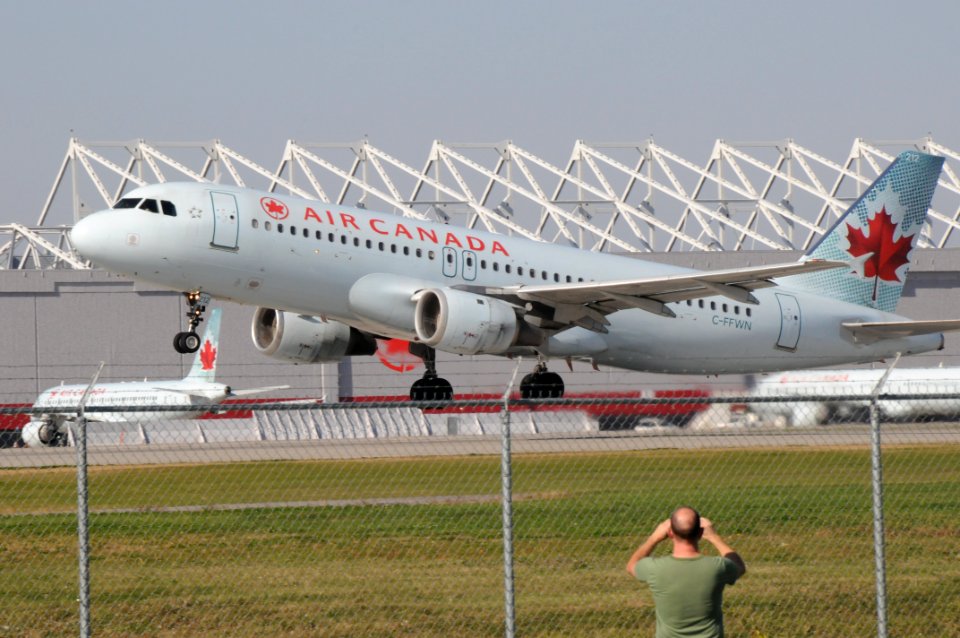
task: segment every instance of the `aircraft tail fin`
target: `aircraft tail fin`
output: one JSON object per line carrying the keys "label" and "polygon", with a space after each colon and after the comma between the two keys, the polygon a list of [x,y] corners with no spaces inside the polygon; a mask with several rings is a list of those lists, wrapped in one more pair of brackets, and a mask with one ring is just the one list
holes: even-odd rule
{"label": "aircraft tail fin", "polygon": [[841,268],[784,278],[784,283],[836,299],[893,313],[900,298],[913,252],[919,240],[945,158],[907,150],[900,154],[824,236],[804,255],[803,260],[818,259],[848,262],[851,270]]}
{"label": "aircraft tail fin", "polygon": [[189,373],[186,379],[208,382],[214,382],[217,362],[219,355],[219,338],[221,314],[221,308],[214,308],[211,312],[203,335],[201,339],[201,344]]}

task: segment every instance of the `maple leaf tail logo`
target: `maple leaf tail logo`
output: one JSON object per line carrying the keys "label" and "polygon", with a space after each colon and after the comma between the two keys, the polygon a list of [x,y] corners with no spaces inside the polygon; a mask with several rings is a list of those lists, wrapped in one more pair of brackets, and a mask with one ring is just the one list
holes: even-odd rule
{"label": "maple leaf tail logo", "polygon": [[863,269],[862,276],[867,279],[873,278],[874,282],[872,300],[877,301],[879,281],[903,283],[896,271],[902,266],[909,263],[909,256],[912,246],[914,235],[905,235],[895,240],[897,225],[884,206],[868,221],[865,234],[863,230],[847,224],[847,239],[850,246],[847,252],[854,258],[863,258]]}
{"label": "maple leaf tail logo", "polygon": [[204,345],[199,354],[201,365],[201,369],[205,371],[214,369],[217,353],[217,349],[212,344],[209,339],[205,341]]}

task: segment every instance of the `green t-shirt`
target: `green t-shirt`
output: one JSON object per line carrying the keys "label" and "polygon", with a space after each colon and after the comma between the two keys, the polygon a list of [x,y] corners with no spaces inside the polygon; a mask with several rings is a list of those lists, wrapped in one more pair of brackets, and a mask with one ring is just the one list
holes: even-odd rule
{"label": "green t-shirt", "polygon": [[634,574],[637,578],[648,583],[653,594],[656,610],[656,638],[692,637],[703,638],[723,638],[722,594],[724,586],[735,582],[739,575],[739,568],[733,561],[722,557],[702,556],[684,559],[665,556],[643,558],[635,564]]}

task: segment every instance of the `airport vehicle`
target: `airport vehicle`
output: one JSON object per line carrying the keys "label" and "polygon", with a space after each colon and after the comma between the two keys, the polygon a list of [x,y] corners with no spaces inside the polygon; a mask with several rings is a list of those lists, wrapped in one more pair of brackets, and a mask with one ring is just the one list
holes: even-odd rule
{"label": "airport vehicle", "polygon": [[[105,383],[93,385],[85,405],[84,417],[89,421],[123,422],[200,416],[202,412],[186,410],[189,406],[218,404],[229,398],[282,389],[290,386],[278,386],[239,390],[214,381],[219,350],[220,309],[213,309],[200,346],[188,375],[180,380]],[[21,436],[25,445],[33,447],[66,445],[68,441],[68,424],[74,419],[81,400],[87,390],[87,384],[57,386],[43,391],[34,403],[34,408],[51,410],[33,415],[22,428]],[[111,411],[97,410],[109,406]]]}
{"label": "airport vehicle", "polygon": [[563,379],[545,365],[551,357],[635,370],[691,374],[749,373],[859,363],[942,348],[944,331],[960,329],[960,321],[912,321],[894,313],[944,159],[908,150],[900,155],[800,261],[786,264],[703,271],[496,234],[271,193],[207,183],[164,183],[140,187],[123,196],[111,209],[89,215],[74,226],[70,239],[80,255],[107,269],[185,293],[189,304],[189,330],[175,335],[174,348],[192,352],[200,343],[194,331],[211,296],[257,306],[252,328],[253,343],[263,354],[290,361],[319,362],[375,353],[375,337],[411,340],[411,352],[424,359],[425,373],[411,388],[412,400],[452,398],[453,386],[436,372],[435,352],[537,356],[537,366],[520,384],[523,397],[563,396]]}
{"label": "airport vehicle", "polygon": [[[776,398],[783,397],[785,401],[748,403],[749,410],[764,422],[782,419],[793,426],[810,426],[824,424],[832,420],[847,420],[865,416],[872,395],[886,369],[832,369],[787,372],[762,378],[750,391],[750,397]],[[916,399],[879,399],[878,406],[882,418],[900,420],[933,417],[960,417],[960,368],[954,367],[934,368],[894,368],[882,387],[881,395],[896,396],[917,395]],[[804,401],[789,401],[790,397],[805,397]],[[815,397],[825,397],[821,402]]]}

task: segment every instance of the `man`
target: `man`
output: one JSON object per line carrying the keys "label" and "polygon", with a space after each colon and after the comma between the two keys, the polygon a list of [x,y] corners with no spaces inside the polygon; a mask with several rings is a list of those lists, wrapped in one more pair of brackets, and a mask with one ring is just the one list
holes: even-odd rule
{"label": "man", "polygon": [[[725,586],[731,585],[746,572],[746,566],[741,557],[719,537],[709,519],[703,518],[692,508],[684,506],[676,509],[668,519],[659,524],[652,534],[633,554],[627,564],[627,571],[633,576],[648,583],[653,593],[656,612],[656,638],[689,637],[722,638],[724,634],[722,610],[722,593]],[[671,556],[651,558],[654,548],[668,537],[674,542]],[[720,555],[716,558],[699,553],[699,543],[702,538],[714,546]]]}

